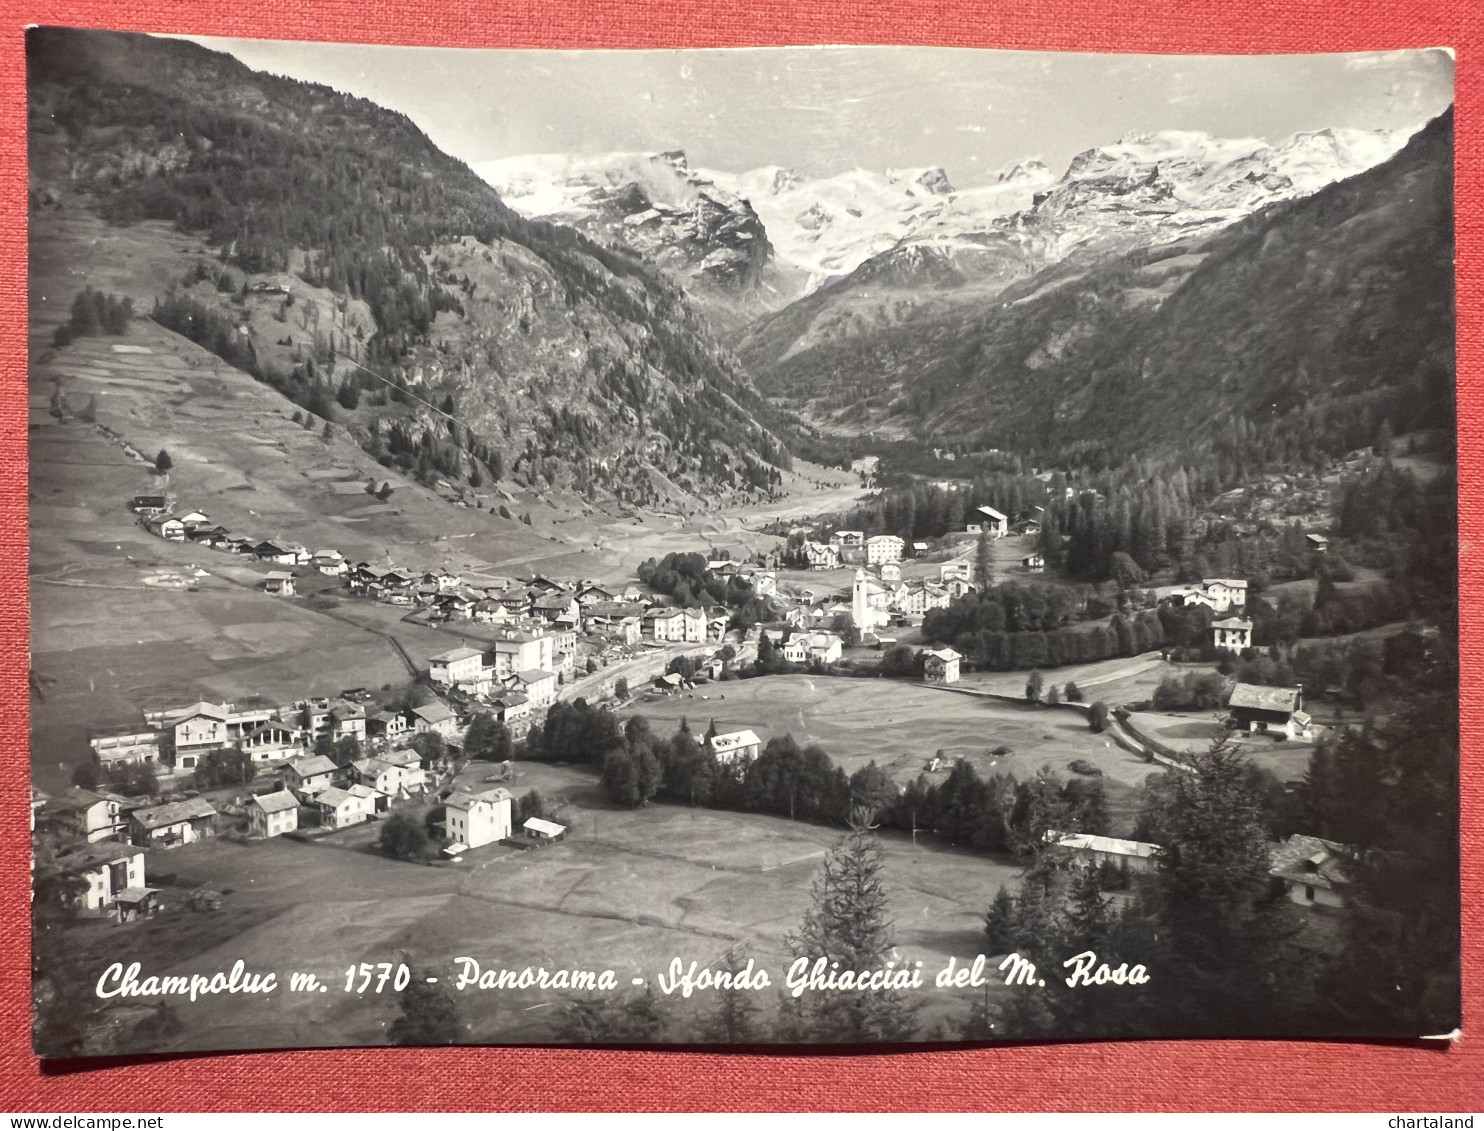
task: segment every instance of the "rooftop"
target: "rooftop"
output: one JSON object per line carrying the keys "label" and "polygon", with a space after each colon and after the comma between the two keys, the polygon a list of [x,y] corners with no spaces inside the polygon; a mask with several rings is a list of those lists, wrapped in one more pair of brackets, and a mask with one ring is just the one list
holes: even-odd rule
{"label": "rooftop", "polygon": [[190,820],[216,817],[216,809],[204,798],[190,798],[160,806],[135,811],[131,818],[145,829],[150,830]]}
{"label": "rooftop", "polygon": [[250,799],[250,803],[255,804],[266,813],[277,813],[297,808],[298,802],[292,793],[285,789],[270,794],[256,795]]}
{"label": "rooftop", "polygon": [[430,657],[430,663],[440,663],[447,664],[483,656],[483,650],[462,646],[444,653]]}
{"label": "rooftop", "polygon": [[1301,692],[1300,688],[1281,688],[1238,683],[1233,691],[1228,704],[1232,708],[1241,708],[1290,713],[1298,708]]}
{"label": "rooftop", "polygon": [[1151,843],[1097,835],[1076,833],[1070,834],[1060,834],[1049,830],[1046,835],[1047,839],[1064,848],[1086,850],[1140,858],[1149,858],[1159,851],[1160,846]]}

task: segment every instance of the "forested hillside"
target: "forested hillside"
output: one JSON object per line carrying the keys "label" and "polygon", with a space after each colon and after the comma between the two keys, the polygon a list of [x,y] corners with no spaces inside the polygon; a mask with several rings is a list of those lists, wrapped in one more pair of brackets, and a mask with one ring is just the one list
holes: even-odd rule
{"label": "forested hillside", "polygon": [[511,474],[530,484],[647,503],[717,492],[766,489],[788,452],[763,420],[770,413],[732,359],[716,345],[679,287],[634,259],[599,247],[569,230],[521,219],[464,165],[439,151],[406,117],[320,86],[252,72],[231,58],[189,43],[114,33],[37,29],[28,34],[32,207],[86,208],[117,224],[160,219],[205,236],[221,252],[218,264],[183,263],[179,285],[160,299],[159,318],[280,388],[318,415],[339,420],[375,455],[412,471],[478,482]]}
{"label": "forested hillside", "polygon": [[1131,456],[1180,456],[1252,465],[1268,457],[1296,457],[1320,448],[1335,455],[1370,442],[1383,419],[1401,431],[1451,424],[1453,362],[1452,111],[1431,123],[1390,161],[1303,199],[1274,205],[1209,238],[1142,250],[1091,270],[1065,264],[1012,288],[967,317],[959,306],[816,344],[774,361],[750,351],[760,384],[798,399],[818,397],[839,412],[837,423],[858,428],[896,427],[940,443],[1011,450],[1038,464],[1072,468],[1117,466]]}

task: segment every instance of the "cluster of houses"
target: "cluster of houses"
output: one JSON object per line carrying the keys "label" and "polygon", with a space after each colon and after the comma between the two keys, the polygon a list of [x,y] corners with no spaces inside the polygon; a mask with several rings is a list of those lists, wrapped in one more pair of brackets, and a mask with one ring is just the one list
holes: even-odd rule
{"label": "cluster of houses", "polygon": [[335,697],[314,697],[275,707],[240,707],[230,702],[199,701],[184,707],[145,712],[144,724],[95,733],[89,741],[96,762],[105,772],[119,766],[146,764],[179,772],[195,771],[205,754],[237,747],[257,766],[276,766],[306,753],[323,734],[335,742],[350,737],[373,749],[388,749],[416,734],[432,731],[451,739],[459,733],[458,719],[448,705],[440,700],[400,710],[368,710],[364,691],[352,690]]}
{"label": "cluster of houses", "polygon": [[[809,568],[815,570],[834,570],[846,565],[871,565],[878,566],[902,561],[906,555],[907,545],[903,538],[893,535],[878,535],[867,537],[864,532],[851,530],[836,530],[827,542],[806,541],[801,549],[803,559]],[[913,543],[912,550],[914,554],[926,550],[926,543]]]}
{"label": "cluster of houses", "polygon": [[[176,514],[165,495],[137,495],[131,501],[128,508],[139,516],[145,529],[166,541],[195,543],[220,552],[235,554],[271,564],[286,565],[312,564],[323,572],[333,572],[344,567],[344,559],[334,550],[312,553],[301,544],[281,539],[260,540],[232,533],[198,509]],[[273,595],[289,597],[295,595],[295,575],[289,571],[275,570],[266,574],[261,584],[264,591]]]}
{"label": "cluster of houses", "polygon": [[1252,646],[1253,623],[1248,614],[1248,581],[1244,579],[1224,578],[1205,578],[1200,583],[1160,587],[1151,592],[1160,603],[1187,607],[1200,606],[1211,609],[1220,618],[1212,621],[1211,627],[1213,647],[1239,655]]}

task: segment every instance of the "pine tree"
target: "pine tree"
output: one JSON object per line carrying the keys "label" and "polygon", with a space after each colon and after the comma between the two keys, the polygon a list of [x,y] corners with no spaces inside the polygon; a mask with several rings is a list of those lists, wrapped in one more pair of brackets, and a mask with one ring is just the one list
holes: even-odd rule
{"label": "pine tree", "polygon": [[[867,971],[884,967],[894,954],[894,939],[883,880],[884,854],[865,813],[853,814],[849,831],[828,854],[811,887],[811,905],[798,932],[786,941],[791,954],[814,961],[821,957],[838,964],[838,970]],[[892,990],[808,991],[797,1000],[802,1028],[811,1040],[853,1043],[908,1040],[917,1030],[916,1007],[898,991]]]}
{"label": "pine tree", "polygon": [[980,591],[985,591],[995,584],[994,568],[993,543],[990,535],[986,529],[979,536],[976,551],[976,574],[975,579]]}
{"label": "pine tree", "polygon": [[[703,1039],[711,1043],[744,1044],[757,1042],[763,1037],[757,1018],[759,1008],[754,999],[753,991],[730,985],[715,992],[715,1003],[703,1019],[701,1029]],[[734,978],[746,968],[743,948],[733,947],[727,950],[720,969]]]}
{"label": "pine tree", "polygon": [[456,1042],[461,1032],[457,1006],[451,992],[443,982],[429,983],[426,971],[413,969],[407,986],[398,996],[399,1015],[388,1028],[388,1040],[391,1045],[448,1045]]}

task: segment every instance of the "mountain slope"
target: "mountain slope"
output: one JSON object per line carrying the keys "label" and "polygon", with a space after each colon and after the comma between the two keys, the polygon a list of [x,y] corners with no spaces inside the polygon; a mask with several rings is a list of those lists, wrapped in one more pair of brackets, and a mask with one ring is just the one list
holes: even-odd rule
{"label": "mountain slope", "polygon": [[479,481],[511,474],[523,483],[640,503],[682,503],[687,495],[753,491],[773,477],[768,464],[788,461],[783,445],[763,420],[769,411],[674,283],[632,256],[602,248],[574,232],[517,216],[467,167],[437,150],[406,117],[315,85],[252,72],[233,59],[189,43],[123,34],[36,28],[27,38],[33,207],[81,207],[116,223],[166,219],[223,250],[217,264],[182,258],[180,279],[161,299],[166,324],[191,333],[322,416],[335,416],[373,453],[424,478]]}
{"label": "mountain slope", "polygon": [[1391,160],[1311,196],[1271,206],[1208,237],[1140,250],[1088,269],[1073,260],[1011,287],[976,310],[941,305],[889,326],[866,326],[777,361],[766,382],[774,388],[811,389],[839,428],[897,430],[941,443],[996,447],[1095,463],[1178,449],[1194,439],[1228,443],[1242,432],[1238,419],[1318,432],[1334,443],[1369,443],[1376,424],[1389,417],[1398,431],[1448,418],[1451,412],[1453,319],[1452,258],[1452,111],[1425,127]]}
{"label": "mountain slope", "polygon": [[[756,325],[739,346],[751,370],[773,395],[808,397],[821,389],[796,379],[810,367],[785,364],[797,356],[820,348],[826,355],[840,340],[908,323],[920,317],[968,317],[1006,289],[1052,267],[1084,269],[1132,250],[1210,235],[1271,204],[1304,196],[1386,159],[1400,147],[1405,137],[1388,131],[1330,130],[1298,135],[1275,147],[1259,139],[1218,139],[1202,133],[1170,131],[1133,135],[1076,156],[1061,179],[1042,178],[1032,199],[1014,213],[988,216],[947,212],[907,226],[889,248],[864,261],[853,272]],[[830,369],[828,357],[817,364]]]}
{"label": "mountain slope", "polygon": [[734,324],[780,306],[798,291],[798,283],[773,263],[774,255],[764,226],[748,202],[689,168],[684,152],[654,154],[610,154],[582,159],[554,153],[482,162],[475,171],[498,191],[504,201],[529,218],[571,227],[603,245],[623,247],[680,280],[693,300],[725,324]]}

